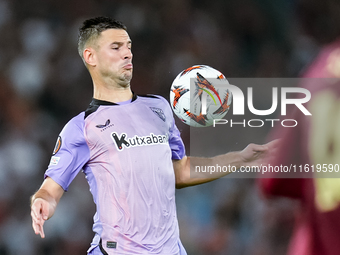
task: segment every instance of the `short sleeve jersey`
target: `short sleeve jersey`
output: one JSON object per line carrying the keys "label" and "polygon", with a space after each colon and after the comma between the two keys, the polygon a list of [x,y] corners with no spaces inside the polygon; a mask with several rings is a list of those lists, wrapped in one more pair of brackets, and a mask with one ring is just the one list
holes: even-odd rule
{"label": "short sleeve jersey", "polygon": [[72,181],[81,169],[85,173],[96,207],[93,229],[95,233],[91,248],[97,247],[100,241],[108,254],[179,254],[183,248],[180,241],[175,202],[175,177],[172,163],[172,159],[182,159],[186,153],[178,130],[174,122],[173,115],[168,103],[164,98],[157,96],[138,96],[134,95],[131,102],[119,104],[93,99],[88,109],[69,121],[60,134],[50,163],[45,175],[57,182],[66,191]]}

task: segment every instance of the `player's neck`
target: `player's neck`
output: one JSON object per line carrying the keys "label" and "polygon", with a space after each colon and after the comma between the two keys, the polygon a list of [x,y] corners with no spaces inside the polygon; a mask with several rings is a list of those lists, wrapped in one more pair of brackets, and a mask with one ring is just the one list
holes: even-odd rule
{"label": "player's neck", "polygon": [[124,87],[102,87],[94,86],[94,91],[93,98],[100,100],[116,103],[123,102],[131,99],[133,95],[130,86]]}

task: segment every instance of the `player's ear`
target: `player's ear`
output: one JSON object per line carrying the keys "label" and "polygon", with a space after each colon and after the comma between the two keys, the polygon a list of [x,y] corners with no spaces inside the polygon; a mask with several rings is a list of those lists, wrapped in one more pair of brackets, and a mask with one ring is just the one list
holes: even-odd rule
{"label": "player's ear", "polygon": [[86,63],[91,66],[95,66],[96,65],[96,61],[94,49],[89,47],[90,48],[85,48],[85,50],[83,52],[83,56]]}

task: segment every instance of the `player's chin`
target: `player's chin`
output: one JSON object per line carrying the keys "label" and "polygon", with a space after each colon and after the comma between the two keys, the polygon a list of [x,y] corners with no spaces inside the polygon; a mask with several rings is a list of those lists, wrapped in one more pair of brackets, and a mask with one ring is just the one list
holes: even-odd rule
{"label": "player's chin", "polygon": [[132,72],[131,74],[125,73],[120,77],[120,84],[126,87],[128,87],[130,84],[130,82],[132,78]]}
{"label": "player's chin", "polygon": [[132,77],[133,69],[132,68],[130,69],[124,69],[122,73],[121,72],[122,76],[123,76],[127,78],[128,80],[129,76],[131,81]]}
{"label": "player's chin", "polygon": [[131,72],[125,72],[123,76],[124,76],[124,80],[128,81],[129,83],[131,81],[132,77],[132,69]]}

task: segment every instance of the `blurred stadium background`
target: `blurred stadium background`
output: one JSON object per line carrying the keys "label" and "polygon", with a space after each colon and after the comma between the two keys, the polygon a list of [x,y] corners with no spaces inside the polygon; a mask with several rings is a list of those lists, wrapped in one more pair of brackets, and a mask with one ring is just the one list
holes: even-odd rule
{"label": "blurred stadium background", "polygon": [[[170,84],[180,71],[194,64],[207,64],[223,72],[226,77],[296,77],[318,52],[318,46],[302,33],[296,19],[296,0],[176,0],[172,1],[156,0],[131,0],[123,1],[101,0],[0,0],[0,208],[0,255],[70,255],[85,254],[93,236],[91,229],[94,206],[84,175],[80,173],[60,203],[56,215],[45,224],[46,240],[34,235],[31,225],[29,198],[40,185],[58,134],[66,122],[73,116],[86,109],[92,95],[91,79],[77,52],[77,30],[83,20],[87,18],[102,15],[113,17],[124,22],[133,41],[134,66],[133,91],[138,94],[157,93],[168,99]],[[189,254],[203,255],[240,254],[254,255],[285,254],[293,222],[292,202],[283,199],[269,203],[262,201],[253,179],[223,179],[215,182],[178,191],[177,196],[178,215],[182,241]],[[226,137],[230,136],[235,146],[256,142],[261,143],[265,141],[268,129],[255,136],[234,129]],[[178,122],[184,140],[190,153],[188,128]],[[267,88],[260,87],[258,93]]]}

